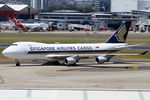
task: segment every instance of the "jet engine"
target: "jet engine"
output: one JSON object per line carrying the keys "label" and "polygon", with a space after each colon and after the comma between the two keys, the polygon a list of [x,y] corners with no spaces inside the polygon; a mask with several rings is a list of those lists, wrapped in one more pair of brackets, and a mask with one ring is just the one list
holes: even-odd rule
{"label": "jet engine", "polygon": [[77,59],[70,57],[69,57],[65,59],[64,64],[67,65],[72,65],[76,64],[77,60]]}
{"label": "jet engine", "polygon": [[101,56],[96,58],[96,62],[99,64],[103,64],[103,63],[108,61],[108,59],[104,57]]}

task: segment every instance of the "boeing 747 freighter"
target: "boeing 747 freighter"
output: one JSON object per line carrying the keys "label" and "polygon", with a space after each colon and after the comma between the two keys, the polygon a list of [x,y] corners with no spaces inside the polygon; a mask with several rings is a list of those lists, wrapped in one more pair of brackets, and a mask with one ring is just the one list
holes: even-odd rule
{"label": "boeing 747 freighter", "polygon": [[123,24],[122,24],[118,30],[104,43],[88,43],[80,44],[82,43],[74,44],[51,44],[32,42],[16,42],[14,43],[3,51],[2,54],[5,56],[16,60],[16,66],[20,66],[19,60],[25,59],[26,60],[38,60],[57,61],[55,62],[64,61],[62,62],[66,65],[75,65],[81,59],[95,58],[95,59],[98,64],[102,64],[109,61],[113,56],[120,55],[143,55],[147,52],[144,52],[140,54],[116,54],[114,53],[129,47],[135,46],[137,45],[128,45],[126,42],[129,30],[131,25],[131,21],[127,21]]}

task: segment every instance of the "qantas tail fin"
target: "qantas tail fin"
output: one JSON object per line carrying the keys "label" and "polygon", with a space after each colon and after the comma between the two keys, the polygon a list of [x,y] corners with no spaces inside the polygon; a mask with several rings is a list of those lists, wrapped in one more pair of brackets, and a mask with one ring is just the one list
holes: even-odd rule
{"label": "qantas tail fin", "polygon": [[120,26],[117,30],[106,42],[107,43],[125,43],[127,38],[130,27],[132,22],[130,21],[126,21],[125,23]]}
{"label": "qantas tail fin", "polygon": [[18,24],[19,22],[15,15],[13,15],[13,19],[15,24]]}
{"label": "qantas tail fin", "polygon": [[13,19],[16,26],[20,28],[24,28],[24,27],[18,20],[14,14],[13,17],[15,19]]}
{"label": "qantas tail fin", "polygon": [[13,23],[13,21],[10,17],[8,18],[10,23]]}

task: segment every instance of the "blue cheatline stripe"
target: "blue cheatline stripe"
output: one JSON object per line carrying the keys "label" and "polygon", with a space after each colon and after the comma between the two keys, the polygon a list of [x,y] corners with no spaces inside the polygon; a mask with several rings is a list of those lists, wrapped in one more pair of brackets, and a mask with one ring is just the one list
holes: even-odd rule
{"label": "blue cheatline stripe", "polygon": [[28,54],[45,54],[49,53],[47,54],[54,53],[93,53],[91,54],[96,53],[112,53],[117,51],[119,50],[94,50],[92,51],[29,51]]}
{"label": "blue cheatline stripe", "polygon": [[88,95],[87,91],[83,91],[83,100],[88,100]]}
{"label": "blue cheatline stripe", "polygon": [[26,97],[29,98],[30,98],[32,94],[32,90],[27,90],[27,94]]}
{"label": "blue cheatline stripe", "polygon": [[140,100],[145,100],[144,96],[142,92],[138,92],[138,93]]}

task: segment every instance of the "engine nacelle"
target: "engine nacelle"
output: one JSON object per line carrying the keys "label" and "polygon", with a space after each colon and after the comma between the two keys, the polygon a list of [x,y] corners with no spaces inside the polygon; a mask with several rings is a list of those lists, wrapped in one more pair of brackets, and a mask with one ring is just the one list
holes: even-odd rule
{"label": "engine nacelle", "polygon": [[70,57],[69,57],[65,59],[64,64],[67,65],[71,65],[76,64],[77,60],[77,59]]}
{"label": "engine nacelle", "polygon": [[99,64],[103,64],[103,63],[108,61],[108,59],[104,57],[101,56],[96,58],[96,62]]}

